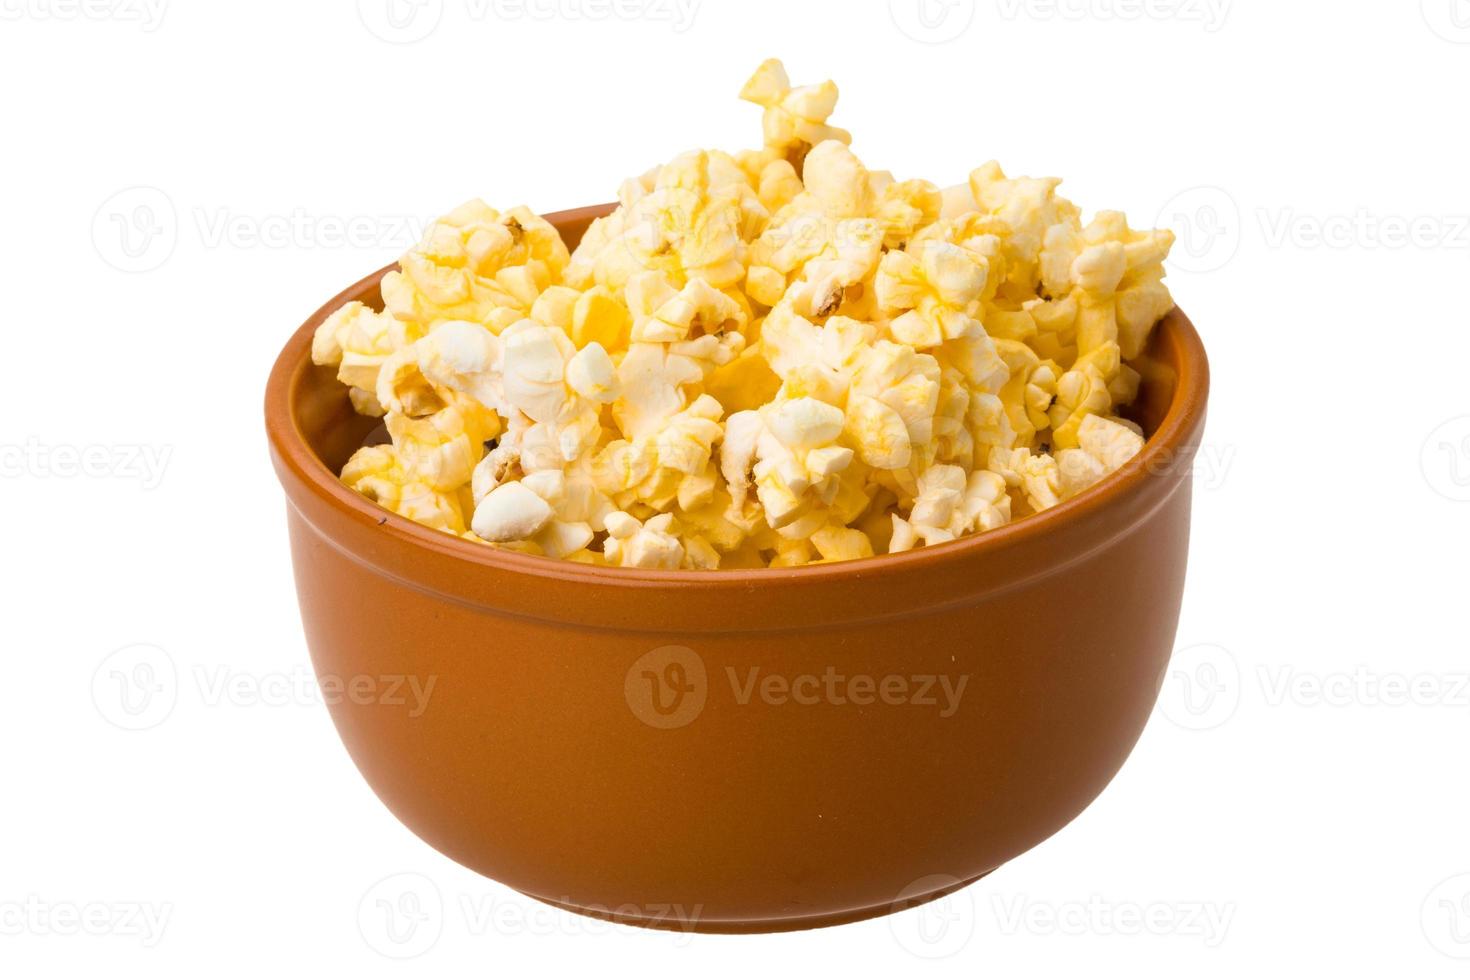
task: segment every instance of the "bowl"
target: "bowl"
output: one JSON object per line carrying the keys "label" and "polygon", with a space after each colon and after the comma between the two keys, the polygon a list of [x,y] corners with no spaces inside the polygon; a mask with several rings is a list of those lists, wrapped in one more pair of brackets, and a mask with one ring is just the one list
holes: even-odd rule
{"label": "bowl", "polygon": [[[272,459],[286,494],[290,544],[305,638],[335,724],[350,755],[384,805],[428,844],[463,865],[552,905],[639,925],[709,932],[777,931],[854,921],[928,901],[973,881],[1057,832],[1096,798],[1130,753],[1156,701],[1174,638],[1185,576],[1193,459],[1204,421],[1209,369],[1190,321],[1176,308],[1160,323],[1140,364],[1144,380],[1134,415],[1150,435],[1143,450],[1120,470],[1070,501],[989,532],[892,556],[797,568],[693,572],[604,568],[502,551],[413,524],[339,484],[335,474],[378,423],[355,414],[333,371],[310,363],[315,326],[349,299],[380,308],[381,270],[354,284],[314,313],[286,344],[269,378],[264,411]],[[572,247],[605,205],[547,215]]]}

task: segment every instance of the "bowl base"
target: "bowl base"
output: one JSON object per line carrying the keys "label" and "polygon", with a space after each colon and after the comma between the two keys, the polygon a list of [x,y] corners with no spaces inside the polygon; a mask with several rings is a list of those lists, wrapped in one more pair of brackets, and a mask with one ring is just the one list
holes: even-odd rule
{"label": "bowl base", "polygon": [[935,901],[969,886],[992,872],[988,871],[932,891],[881,904],[839,912],[752,919],[707,919],[694,912],[681,912],[675,909],[653,914],[639,915],[597,907],[584,907],[568,902],[549,899],[526,892],[521,893],[539,902],[573,913],[620,924],[667,931],[714,934],[741,934],[785,932],[828,927],[855,922],[903,911]]}

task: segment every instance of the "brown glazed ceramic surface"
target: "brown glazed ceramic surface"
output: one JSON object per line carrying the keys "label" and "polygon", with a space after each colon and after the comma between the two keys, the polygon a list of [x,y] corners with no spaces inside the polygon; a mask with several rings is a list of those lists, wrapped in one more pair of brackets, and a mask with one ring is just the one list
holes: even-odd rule
{"label": "brown glazed ceramic surface", "polygon": [[[265,409],[272,459],[284,488],[296,581],[307,642],[342,740],[371,787],[409,828],[452,859],[538,899],[637,924],[707,931],[773,931],[854,920],[924,901],[980,877],[1061,829],[1095,798],[1124,762],[1150,714],[1171,652],[1184,580],[1190,513],[1190,467],[1204,421],[1208,377],[1205,354],[1190,321],[1176,308],[1153,334],[1136,415],[1151,435],[1142,453],[1096,487],[1048,511],[985,534],[892,556],[792,569],[697,572],[601,568],[500,551],[413,524],[341,486],[334,475],[377,422],[356,416],[332,371],[310,364],[311,333],[334,308],[354,298],[379,308],[378,271],[325,304],[288,341],[269,379]],[[549,215],[571,247],[603,206]],[[424,702],[409,695],[405,676],[431,692]]]}

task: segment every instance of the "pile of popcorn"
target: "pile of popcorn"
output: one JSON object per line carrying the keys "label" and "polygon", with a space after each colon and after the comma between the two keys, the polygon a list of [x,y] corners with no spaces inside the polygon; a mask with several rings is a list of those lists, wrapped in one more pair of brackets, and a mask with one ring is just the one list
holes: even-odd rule
{"label": "pile of popcorn", "polygon": [[1133,231],[1120,212],[1101,211],[1086,225],[1052,178],[1008,178],[994,161],[975,169],[965,184],[947,188],[867,169],[849,148],[850,134],[827,123],[838,98],[834,83],[793,88],[780,61],[769,60],[745,84],[741,97],[763,107],[764,148],[734,153],[694,150],[621,185],[617,210],[595,222],[572,253],[552,226],[523,206],[502,213],[476,199],[440,218],[382,282],[384,312],[351,302],[324,321],[313,339],[313,361],[335,367],[358,412],[383,418],[392,443],[361,448],[341,472],[342,482],[396,513],[430,527],[502,548],[589,563],[669,570],[793,566],[899,552],[988,530],[1066,500],[1114,471],[1143,447],[1142,432],[1114,411],[1135,399],[1140,375],[1129,365],[1173,303],[1163,281],[1170,231]]}

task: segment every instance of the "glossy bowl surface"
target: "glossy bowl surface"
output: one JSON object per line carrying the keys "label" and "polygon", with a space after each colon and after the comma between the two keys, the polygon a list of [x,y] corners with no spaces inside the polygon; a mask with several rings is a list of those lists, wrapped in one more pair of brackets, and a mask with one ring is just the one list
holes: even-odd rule
{"label": "glossy bowl surface", "polygon": [[[1197,332],[1177,308],[1157,328],[1142,364],[1144,384],[1134,412],[1151,436],[1141,454],[1097,486],[1051,510],[982,535],[898,555],[804,568],[687,572],[600,568],[495,550],[410,523],[340,485],[335,475],[377,422],[356,416],[332,372],[309,362],[314,328],[346,300],[377,306],[383,269],[353,285],[318,310],[285,345],[268,382],[265,415],[272,459],[283,486],[300,609],[313,662],[345,746],[376,794],[414,832],[452,859],[545,902],[635,924],[701,931],[770,931],[846,922],[929,900],[974,880],[1055,833],[1091,802],[1123,764],[1152,710],[1172,647],[1185,577],[1192,461],[1203,427],[1209,370]],[[572,248],[603,206],[548,215]]]}

